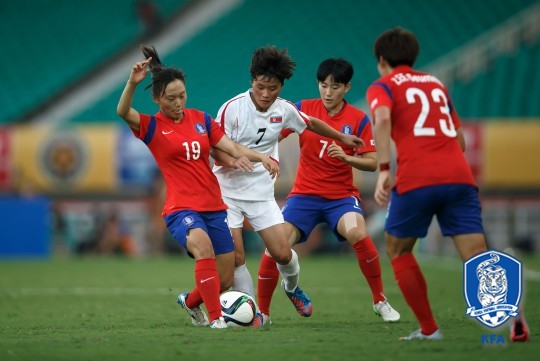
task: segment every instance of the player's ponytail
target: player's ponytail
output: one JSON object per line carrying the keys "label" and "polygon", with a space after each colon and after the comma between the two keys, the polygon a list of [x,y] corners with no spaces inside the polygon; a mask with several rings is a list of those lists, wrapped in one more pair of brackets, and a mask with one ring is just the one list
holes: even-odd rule
{"label": "player's ponytail", "polygon": [[152,45],[141,45],[141,49],[146,59],[147,59],[151,57],[152,59],[149,65],[150,71],[153,73],[162,69],[163,65],[155,47]]}
{"label": "player's ponytail", "polygon": [[159,98],[164,92],[167,85],[171,82],[177,79],[185,83],[185,75],[183,71],[177,68],[167,67],[163,65],[156,49],[153,45],[141,45],[141,50],[146,59],[152,58],[149,65],[150,72],[152,73],[152,83],[145,88],[145,90],[151,87],[152,91],[154,97]]}

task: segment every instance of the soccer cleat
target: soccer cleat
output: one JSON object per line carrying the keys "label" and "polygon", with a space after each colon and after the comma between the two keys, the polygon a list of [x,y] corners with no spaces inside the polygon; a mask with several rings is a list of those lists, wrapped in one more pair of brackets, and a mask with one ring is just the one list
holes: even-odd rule
{"label": "soccer cleat", "polygon": [[250,325],[252,327],[261,327],[268,324],[271,324],[270,316],[261,313],[257,313],[252,322]]}
{"label": "soccer cleat", "polygon": [[400,315],[397,311],[392,308],[388,301],[384,300],[386,301],[381,301],[376,304],[373,305],[373,310],[377,316],[379,316],[386,322],[395,322],[399,321],[400,317]]}
{"label": "soccer cleat", "polygon": [[210,327],[211,328],[215,328],[219,329],[228,328],[228,327],[223,317],[220,317],[211,322]]}
{"label": "soccer cleat", "polygon": [[399,340],[417,340],[415,339],[422,340],[441,340],[444,338],[441,331],[438,329],[433,333],[430,335],[424,335],[421,331],[421,329],[418,329],[410,334],[409,336],[401,337],[400,336]]}
{"label": "soccer cleat", "polygon": [[186,300],[189,293],[183,293],[178,296],[177,301],[178,304],[187,311],[191,318],[192,324],[195,326],[208,326],[209,322],[208,318],[204,311],[200,307],[196,307],[191,310],[186,304]]}
{"label": "soccer cleat", "polygon": [[309,317],[312,313],[312,304],[310,298],[303,292],[297,284],[296,288],[292,292],[288,292],[285,288],[285,284],[283,280],[282,280],[281,284],[286,294],[289,298],[295,307],[297,312],[304,317]]}
{"label": "soccer cleat", "polygon": [[511,328],[510,339],[511,342],[528,342],[529,338],[529,331],[526,323],[524,318],[520,315],[519,318],[515,319]]}

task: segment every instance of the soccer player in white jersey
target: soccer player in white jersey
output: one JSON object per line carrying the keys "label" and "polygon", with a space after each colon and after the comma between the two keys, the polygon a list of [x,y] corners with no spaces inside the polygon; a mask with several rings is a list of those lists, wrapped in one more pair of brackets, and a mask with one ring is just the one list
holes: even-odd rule
{"label": "soccer player in white jersey", "polygon": [[[219,181],[224,201],[228,207],[228,224],[234,239],[236,255],[233,288],[254,296],[253,282],[245,263],[245,253],[243,245],[242,228],[245,217],[262,238],[267,250],[267,256],[275,259],[282,277],[284,290],[301,316],[310,317],[312,310],[311,300],[298,286],[298,281],[300,268],[297,255],[291,248],[284,229],[284,219],[274,196],[274,186],[275,180],[268,176],[261,164],[255,163],[251,172],[243,172],[249,161],[244,157],[235,159],[219,151],[213,153],[216,163],[213,170]],[[250,70],[253,86],[247,91],[229,100],[219,109],[216,120],[231,139],[242,145],[267,155],[278,161],[278,141],[281,130],[287,128],[301,134],[306,128],[317,133],[340,141],[350,146],[362,146],[364,142],[354,135],[342,134],[318,119],[309,116],[297,110],[294,104],[278,97],[285,80],[292,76],[296,64],[289,56],[286,49],[281,50],[271,45],[254,50]],[[270,319],[263,314],[260,318],[261,323],[267,323]]]}

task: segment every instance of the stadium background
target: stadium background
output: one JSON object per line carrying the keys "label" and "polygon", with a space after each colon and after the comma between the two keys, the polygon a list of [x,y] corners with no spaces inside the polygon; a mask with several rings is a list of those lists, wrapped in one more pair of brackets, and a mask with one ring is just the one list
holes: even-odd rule
{"label": "stadium background", "polygon": [[[315,74],[319,61],[331,56],[343,56],[352,62],[356,71],[347,100],[367,112],[364,97],[367,86],[378,77],[371,45],[379,33],[392,26],[404,26],[418,35],[422,50],[416,66],[437,76],[447,84],[463,122],[468,145],[466,153],[481,190],[486,231],[491,246],[502,249],[510,246],[531,252],[539,252],[540,210],[540,76],[538,68],[540,61],[540,2],[532,0],[455,0],[411,0],[335,1],[301,0],[153,0],[77,1],[59,0],[1,0],[0,5],[0,42],[5,49],[0,60],[0,219],[0,258],[50,257],[55,254],[72,254],[90,250],[102,235],[108,221],[114,220],[126,245],[121,251],[130,255],[148,255],[180,251],[164,229],[160,214],[163,187],[150,154],[115,114],[116,105],[133,63],[141,58],[139,43],[155,44],[165,64],[181,67],[187,74],[188,106],[206,111],[215,116],[221,103],[250,87],[249,64],[253,49],[269,44],[288,49],[297,66],[294,77],[286,83],[281,96],[292,101],[318,96]],[[355,173],[362,194],[370,232],[381,249],[384,211],[374,206],[372,198],[375,175]],[[280,146],[282,175],[276,186],[276,193],[282,202],[294,179],[299,150],[295,139],[289,139]],[[433,225],[427,238],[421,241],[417,251],[437,255],[456,255],[452,246]],[[348,248],[338,245],[323,226],[301,252],[346,252]],[[138,88],[133,105],[143,113],[156,112],[149,92]],[[261,242],[247,229],[248,251],[260,251]]]}

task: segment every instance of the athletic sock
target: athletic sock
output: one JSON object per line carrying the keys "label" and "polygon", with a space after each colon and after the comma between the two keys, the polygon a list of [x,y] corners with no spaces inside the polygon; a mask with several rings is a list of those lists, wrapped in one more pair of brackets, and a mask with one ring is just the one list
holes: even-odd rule
{"label": "athletic sock", "polygon": [[269,257],[264,251],[261,259],[258,276],[258,286],[257,290],[258,298],[258,305],[261,313],[268,315],[270,315],[270,306],[273,294],[279,279],[279,272],[275,261],[270,255]]}
{"label": "athletic sock", "polygon": [[383,291],[383,286],[381,272],[380,261],[377,250],[370,237],[371,236],[367,236],[356,242],[353,246],[359,266],[370,287],[372,294],[374,304],[386,300]]}
{"label": "athletic sock", "polygon": [[[192,293],[194,293],[194,298],[197,297],[197,290],[205,304],[211,322],[221,316],[220,293],[220,280],[216,265],[215,259],[211,258],[196,260],[195,271],[195,279],[197,287]],[[188,299],[190,301],[186,303],[189,308],[195,300],[191,301],[192,295],[190,292]]]}
{"label": "athletic sock", "polygon": [[430,335],[439,328],[433,316],[428,299],[427,288],[427,284],[414,256],[411,252],[395,258],[391,261],[397,283],[407,303],[414,313],[420,324],[423,334]]}
{"label": "athletic sock", "polygon": [[285,289],[286,291],[290,292],[294,291],[298,284],[300,268],[297,255],[295,251],[291,249],[292,255],[291,260],[288,264],[284,265],[277,264],[277,267],[284,281]]}
{"label": "athletic sock", "polygon": [[242,266],[235,267],[234,273],[233,290],[243,292],[249,294],[255,300],[255,294],[253,282],[252,278],[247,268],[246,264],[240,265]]}

